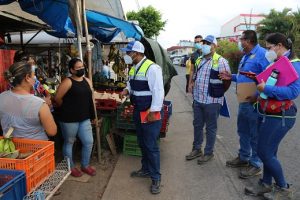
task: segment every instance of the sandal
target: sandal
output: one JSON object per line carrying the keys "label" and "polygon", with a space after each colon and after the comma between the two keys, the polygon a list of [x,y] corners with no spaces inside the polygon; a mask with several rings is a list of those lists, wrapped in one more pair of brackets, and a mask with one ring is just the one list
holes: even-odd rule
{"label": "sandal", "polygon": [[89,166],[85,168],[83,167],[81,167],[81,171],[91,176],[95,176],[96,175],[96,171],[93,167]]}
{"label": "sandal", "polygon": [[83,174],[80,170],[75,167],[71,169],[71,175],[75,177],[81,177]]}

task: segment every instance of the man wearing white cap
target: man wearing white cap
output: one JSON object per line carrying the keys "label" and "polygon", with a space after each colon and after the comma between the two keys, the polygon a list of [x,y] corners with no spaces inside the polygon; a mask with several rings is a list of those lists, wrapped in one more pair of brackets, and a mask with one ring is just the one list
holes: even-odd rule
{"label": "man wearing white cap", "polygon": [[[195,70],[193,78],[193,105],[194,119],[193,123],[194,129],[194,138],[192,151],[186,156],[186,160],[191,160],[200,157],[198,160],[198,164],[206,163],[214,157],[213,151],[216,138],[217,126],[217,120],[219,116],[221,107],[223,104],[224,98],[224,94],[229,85],[227,81],[226,83],[219,79],[219,73],[223,71],[228,71],[230,74],[230,68],[226,59],[216,53],[217,41],[213,35],[209,35],[203,39],[202,52],[203,57],[199,57],[195,63]],[[202,144],[204,139],[203,132],[204,124],[206,128],[206,143],[203,154],[202,150]]]}
{"label": "man wearing white cap", "polygon": [[[163,106],[164,92],[162,73],[161,67],[145,57],[143,44],[138,41],[129,42],[127,47],[120,49],[126,53],[124,60],[126,64],[133,64],[133,66],[129,72],[129,81],[126,88],[123,90],[122,95],[130,95],[131,102],[134,106],[134,111],[133,115],[135,120],[137,139],[142,152],[142,158],[141,163],[143,167],[139,170],[131,172],[131,177],[139,177],[146,178],[151,177],[152,181],[150,189],[152,194],[156,194],[160,193],[160,182],[161,178],[160,169],[160,154],[159,147],[157,144],[157,140],[159,137],[161,126],[160,112]],[[146,118],[146,122],[142,123],[141,121],[140,112],[149,112]]]}

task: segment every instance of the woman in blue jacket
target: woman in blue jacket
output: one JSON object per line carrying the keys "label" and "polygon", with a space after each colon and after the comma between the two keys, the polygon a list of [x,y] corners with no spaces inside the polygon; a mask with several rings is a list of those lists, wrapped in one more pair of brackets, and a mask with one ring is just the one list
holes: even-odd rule
{"label": "woman in blue jacket", "polygon": [[[292,100],[296,99],[300,92],[300,78],[299,78],[287,86],[273,86],[267,85],[263,82],[257,86],[259,92],[262,92],[269,97],[267,100],[259,99],[258,108],[259,115],[258,130],[258,154],[263,163],[263,175],[256,186],[252,187],[245,187],[245,193],[249,195],[262,196],[266,199],[274,200],[281,199],[292,199],[293,193],[288,183],[286,182],[280,162],[277,157],[278,148],[280,143],[290,129],[295,125],[297,109]],[[286,56],[290,61],[298,74],[300,76],[300,60],[295,57],[292,46],[292,41],[284,35],[280,33],[271,33],[266,38],[266,47],[268,50],[266,53],[266,58],[272,63],[282,56]],[[263,104],[272,102],[273,108],[278,106],[277,111],[272,111],[266,106],[262,106]],[[274,178],[276,184],[272,185],[272,180]]]}

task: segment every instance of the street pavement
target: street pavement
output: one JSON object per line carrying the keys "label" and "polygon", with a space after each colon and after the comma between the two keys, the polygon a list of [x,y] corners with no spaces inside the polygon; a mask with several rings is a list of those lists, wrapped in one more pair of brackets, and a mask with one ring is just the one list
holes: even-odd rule
{"label": "street pavement", "polygon": [[[172,87],[166,99],[172,101],[173,107],[173,114],[170,119],[170,123],[166,138],[160,140],[161,154],[162,192],[157,195],[152,195],[149,191],[151,180],[138,178],[130,178],[130,172],[140,168],[140,158],[138,157],[121,155],[101,200],[149,200],[153,199],[162,200],[244,200],[260,199],[243,195],[244,187],[256,183],[259,177],[248,180],[243,180],[238,178],[239,169],[227,168],[225,165],[226,160],[236,157],[238,148],[238,138],[236,132],[237,101],[235,95],[235,85],[234,83],[226,94],[231,113],[231,118],[220,117],[219,122],[217,140],[215,148],[215,156],[213,160],[203,165],[198,165],[196,160],[188,161],[185,160],[185,155],[191,151],[193,138],[193,128],[192,123],[193,119],[192,106],[192,100],[191,96],[185,94],[185,68],[180,67],[176,67],[179,75],[172,79]],[[300,125],[298,121],[295,126],[284,139],[279,149],[279,158],[282,162],[284,171],[288,180],[296,190],[300,190],[300,168],[300,161],[298,157],[300,146],[299,131]],[[300,199],[300,194],[296,192],[295,199]],[[296,105],[300,106],[299,98]]]}

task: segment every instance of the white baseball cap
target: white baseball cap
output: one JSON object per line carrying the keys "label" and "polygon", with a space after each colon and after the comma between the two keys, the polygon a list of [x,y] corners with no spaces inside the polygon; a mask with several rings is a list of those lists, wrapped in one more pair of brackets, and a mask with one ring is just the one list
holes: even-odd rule
{"label": "white baseball cap", "polygon": [[141,42],[137,41],[131,41],[133,42],[129,42],[125,48],[121,48],[121,51],[127,52],[129,51],[133,51],[137,52],[144,53],[145,49],[143,44]]}

